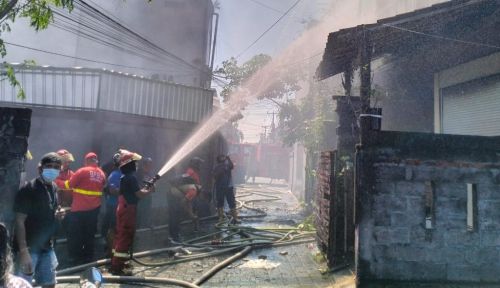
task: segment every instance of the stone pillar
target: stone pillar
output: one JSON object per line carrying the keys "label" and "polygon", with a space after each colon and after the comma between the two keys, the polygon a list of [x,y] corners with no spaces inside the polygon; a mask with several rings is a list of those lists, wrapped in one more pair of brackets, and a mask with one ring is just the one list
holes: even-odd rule
{"label": "stone pillar", "polygon": [[22,108],[12,108],[0,107],[0,196],[2,200],[0,203],[0,221],[11,227],[14,217],[12,209],[15,195],[18,190],[20,182],[20,174],[23,169],[25,157],[27,151],[29,134],[31,121],[31,110]]}
{"label": "stone pillar", "polygon": [[340,154],[348,154],[353,156],[355,151],[355,147],[359,142],[359,135],[358,120],[356,115],[356,111],[359,111],[361,103],[359,97],[347,96],[334,96],[333,98],[336,102],[336,111],[338,120],[337,133],[337,149]]}

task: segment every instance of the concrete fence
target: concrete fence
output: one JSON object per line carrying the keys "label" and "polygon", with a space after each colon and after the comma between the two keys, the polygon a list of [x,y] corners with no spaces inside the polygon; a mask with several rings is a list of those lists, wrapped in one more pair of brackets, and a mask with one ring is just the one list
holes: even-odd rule
{"label": "concrete fence", "polygon": [[445,281],[500,282],[500,208],[500,137],[480,137],[394,132],[372,132],[357,155],[358,161],[357,209],[356,213],[358,237],[357,272],[361,280],[376,279],[423,281]]}

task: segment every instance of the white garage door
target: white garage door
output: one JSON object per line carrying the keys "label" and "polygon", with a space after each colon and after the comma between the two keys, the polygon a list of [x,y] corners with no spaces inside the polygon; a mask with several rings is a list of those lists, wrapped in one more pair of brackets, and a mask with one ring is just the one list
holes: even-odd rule
{"label": "white garage door", "polygon": [[471,135],[494,136],[500,136],[500,74],[486,79],[477,80],[442,89],[441,93],[442,101],[441,121],[442,125],[442,133],[451,134]]}

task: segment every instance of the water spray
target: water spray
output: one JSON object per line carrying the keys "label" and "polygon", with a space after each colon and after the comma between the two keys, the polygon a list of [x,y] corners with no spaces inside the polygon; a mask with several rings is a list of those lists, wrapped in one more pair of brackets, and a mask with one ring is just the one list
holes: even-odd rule
{"label": "water spray", "polygon": [[[338,17],[338,15],[349,15],[354,11],[358,11],[355,5],[362,5],[353,0],[353,5],[336,4],[331,6],[331,13],[325,13],[325,18],[320,21],[318,25],[314,26],[304,33],[292,43],[279,55],[249,78],[229,96],[229,101],[224,105],[225,109],[218,110],[210,117],[204,120],[174,154],[161,169],[158,174],[160,177],[164,175],[205,141],[221,127],[232,119],[242,111],[245,107],[258,101],[261,96],[266,94],[280,77],[292,72],[292,70],[299,71],[307,71],[311,74],[313,74],[319,60],[318,56],[322,55],[325,48],[325,38],[331,32],[343,28],[351,27],[360,23],[359,17]],[[361,20],[364,22],[371,22],[377,19],[375,12],[374,15],[366,16]],[[299,65],[297,64],[303,64],[308,66]]]}

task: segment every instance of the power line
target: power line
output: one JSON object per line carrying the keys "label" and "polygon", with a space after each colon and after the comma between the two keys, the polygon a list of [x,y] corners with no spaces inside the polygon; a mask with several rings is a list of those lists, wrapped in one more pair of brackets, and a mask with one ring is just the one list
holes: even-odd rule
{"label": "power line", "polygon": [[[172,53],[159,46],[152,42],[148,39],[129,28],[124,24],[117,19],[113,19],[109,16],[98,9],[87,3],[83,0],[79,0],[83,5],[95,12],[116,24],[120,27],[124,29],[132,35],[140,39],[146,43],[149,46],[163,52],[164,53],[179,61],[179,62],[183,64],[191,67],[197,70],[201,69],[195,66],[187,61]],[[93,1],[92,4],[97,5]],[[112,15],[111,13],[107,12],[107,13]]]}
{"label": "power line", "polygon": [[[53,26],[60,29],[108,47],[119,50],[138,57],[147,59],[156,63],[163,59],[171,61],[164,63],[172,63],[173,59],[164,58],[160,55],[147,47],[144,47],[141,42],[137,41],[133,43],[129,41],[123,41],[127,39],[122,39],[121,35],[128,36],[120,31],[116,32],[110,25],[111,24],[103,22],[99,19],[89,16],[89,18],[85,17],[85,11],[80,9],[79,10],[80,21],[75,20],[74,17],[69,17],[64,13],[54,10],[55,19]],[[167,73],[167,70],[172,71],[172,67],[164,67],[166,68],[155,70]],[[137,68],[145,70],[154,70],[152,69],[146,69],[138,67]]]}
{"label": "power line", "polygon": [[275,12],[283,14],[284,12],[282,11],[272,7],[268,5],[257,0],[248,0],[250,1],[257,4],[258,5],[259,5]]}
{"label": "power line", "polygon": [[284,13],[268,28],[255,40],[241,52],[236,56],[236,60],[237,59],[243,54],[246,52],[262,38],[275,26],[299,4],[302,0],[298,0]]}
{"label": "power line", "polygon": [[[109,23],[106,25],[114,30],[123,33],[128,39],[138,41],[142,45],[148,48],[161,53],[167,56],[178,63],[189,67],[198,71],[202,73],[210,76],[211,72],[205,70],[192,64],[178,56],[172,53],[157,45],[148,39],[136,32],[118,20],[120,19],[113,16],[109,16],[98,9],[89,4],[83,0],[75,1],[76,6],[85,13],[92,18],[93,18],[102,23]],[[92,3],[102,9],[103,8],[92,2]],[[109,12],[105,12],[109,14]]]}
{"label": "power line", "polygon": [[75,56],[49,51],[37,48],[27,46],[10,42],[4,41],[5,44],[16,47],[22,48],[39,52],[58,56],[62,57],[75,59],[89,62],[108,65],[127,68],[144,70],[151,71],[163,71],[165,70],[144,68],[136,66],[131,66],[113,63],[109,62],[94,60],[87,58]]}
{"label": "power line", "polygon": [[[81,14],[81,19],[78,21],[69,16],[59,15],[71,21],[88,29],[92,32],[96,32],[109,40],[114,41],[114,47],[118,46],[120,47],[125,44],[132,48],[134,50],[136,49],[150,54],[156,58],[166,57],[169,60],[170,64],[182,62],[180,64],[187,65],[191,68],[199,69],[198,67],[194,67],[189,63],[171,53],[163,51],[163,49],[150,41],[146,39],[137,33],[121,24],[117,21],[112,19],[105,14],[94,8],[82,0],[75,1],[75,5]],[[82,27],[76,26],[75,30],[78,34]],[[68,14],[64,10],[63,13]],[[101,41],[100,37],[96,37]],[[154,59],[155,63],[158,59]]]}
{"label": "power line", "polygon": [[388,24],[382,24],[380,25],[403,31],[408,32],[438,39],[451,41],[459,43],[473,45],[491,48],[500,49],[500,46],[497,46],[484,43],[475,42],[457,39],[443,36],[434,34],[430,34],[405,28],[399,27],[400,26],[395,26]]}

